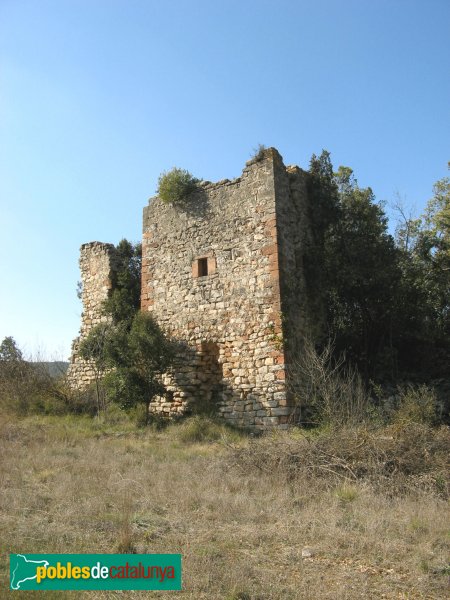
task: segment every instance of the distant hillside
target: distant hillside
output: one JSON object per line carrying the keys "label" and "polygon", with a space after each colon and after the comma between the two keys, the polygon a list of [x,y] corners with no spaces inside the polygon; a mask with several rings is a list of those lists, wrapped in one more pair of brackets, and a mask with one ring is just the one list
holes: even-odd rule
{"label": "distant hillside", "polygon": [[65,374],[69,366],[69,362],[61,361],[53,361],[49,362],[34,362],[30,364],[40,367],[48,372],[51,377],[57,377],[61,376]]}

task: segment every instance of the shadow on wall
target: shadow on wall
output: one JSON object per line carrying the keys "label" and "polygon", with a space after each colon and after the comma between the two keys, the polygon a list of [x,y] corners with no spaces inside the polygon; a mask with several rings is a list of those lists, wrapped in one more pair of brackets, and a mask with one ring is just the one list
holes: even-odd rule
{"label": "shadow on wall", "polygon": [[222,365],[219,361],[219,346],[215,343],[211,341],[203,341],[198,354],[197,377],[200,381],[201,393],[198,404],[198,411],[204,413],[217,413],[218,406],[223,396],[224,387],[223,376],[223,369]]}
{"label": "shadow on wall", "polygon": [[207,186],[211,182],[200,182],[195,190],[178,203],[173,205],[180,211],[184,212],[188,215],[197,218],[206,218],[210,211],[209,198],[202,186]]}
{"label": "shadow on wall", "polygon": [[158,402],[162,408],[162,413],[166,416],[179,417],[191,414],[204,414],[222,416],[220,409],[225,395],[231,396],[232,392],[223,380],[223,369],[220,360],[220,350],[218,344],[210,340],[202,341],[199,347],[193,348],[183,341],[178,340],[174,342],[175,353],[177,357],[165,383],[167,389],[164,398],[157,399],[154,409],[159,413]]}
{"label": "shadow on wall", "polygon": [[[240,388],[232,388],[224,377],[220,344],[210,340],[204,340],[196,347],[191,347],[184,341],[176,340],[175,345],[176,360],[170,372],[166,374],[164,381],[167,390],[164,396],[157,398],[153,406],[152,412],[158,413],[163,417],[179,418],[193,414],[200,414],[222,418],[235,426],[262,429],[282,424],[286,426],[294,424],[298,421],[299,415],[296,407],[274,406],[274,400],[268,401],[261,399],[248,383]],[[284,420],[279,421],[280,415]]]}

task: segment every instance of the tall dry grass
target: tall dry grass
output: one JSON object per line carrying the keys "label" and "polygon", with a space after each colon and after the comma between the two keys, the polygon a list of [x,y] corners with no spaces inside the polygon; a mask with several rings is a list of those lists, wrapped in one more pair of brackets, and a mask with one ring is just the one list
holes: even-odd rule
{"label": "tall dry grass", "polygon": [[[307,439],[295,433],[256,439],[229,432],[226,428],[210,424],[211,434],[197,441],[186,433],[187,425],[173,425],[161,431],[139,429],[130,423],[118,422],[108,425],[86,417],[28,417],[20,421],[2,415],[0,427],[0,521],[3,552],[1,558],[2,598],[22,596],[20,592],[8,592],[8,552],[181,552],[183,556],[183,591],[176,596],[192,600],[252,600],[394,598],[440,599],[445,597],[448,579],[448,529],[447,504],[444,491],[423,485],[389,486],[359,472],[359,477],[348,476],[342,464],[328,472],[323,468],[331,453],[355,470],[355,461],[367,461],[370,467],[376,441],[369,438],[357,449],[357,434],[345,445],[343,435],[334,444],[332,432]],[[155,592],[27,592],[26,598],[170,598],[174,594]],[[429,461],[441,464],[438,441]],[[384,456],[394,447],[397,442],[385,439]],[[435,472],[431,466],[422,468],[426,474]],[[312,556],[301,556],[306,547]],[[392,471],[386,481],[396,477]]]}

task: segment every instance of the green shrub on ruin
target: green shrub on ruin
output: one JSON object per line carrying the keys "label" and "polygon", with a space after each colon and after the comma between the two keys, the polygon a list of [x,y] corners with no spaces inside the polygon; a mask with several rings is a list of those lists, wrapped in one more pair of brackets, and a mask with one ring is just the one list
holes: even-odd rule
{"label": "green shrub on ruin", "polygon": [[164,203],[171,204],[180,203],[184,202],[189,194],[195,191],[199,180],[192,175],[189,171],[175,167],[167,172],[163,172],[158,179],[158,184],[157,193],[159,197]]}
{"label": "green shrub on ruin", "polygon": [[263,161],[265,157],[266,158],[268,148],[263,144],[259,143],[256,148],[253,149],[253,153],[252,154],[251,159],[257,162]]}

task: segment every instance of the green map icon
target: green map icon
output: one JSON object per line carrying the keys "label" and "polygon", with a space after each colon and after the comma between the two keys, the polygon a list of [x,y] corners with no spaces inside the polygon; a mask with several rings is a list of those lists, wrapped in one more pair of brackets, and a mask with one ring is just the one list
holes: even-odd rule
{"label": "green map icon", "polygon": [[10,567],[11,579],[10,581],[11,589],[18,590],[24,582],[36,579],[36,570],[37,566],[42,566],[47,567],[50,563],[45,560],[32,560],[27,558],[26,555],[18,554],[10,554]]}

